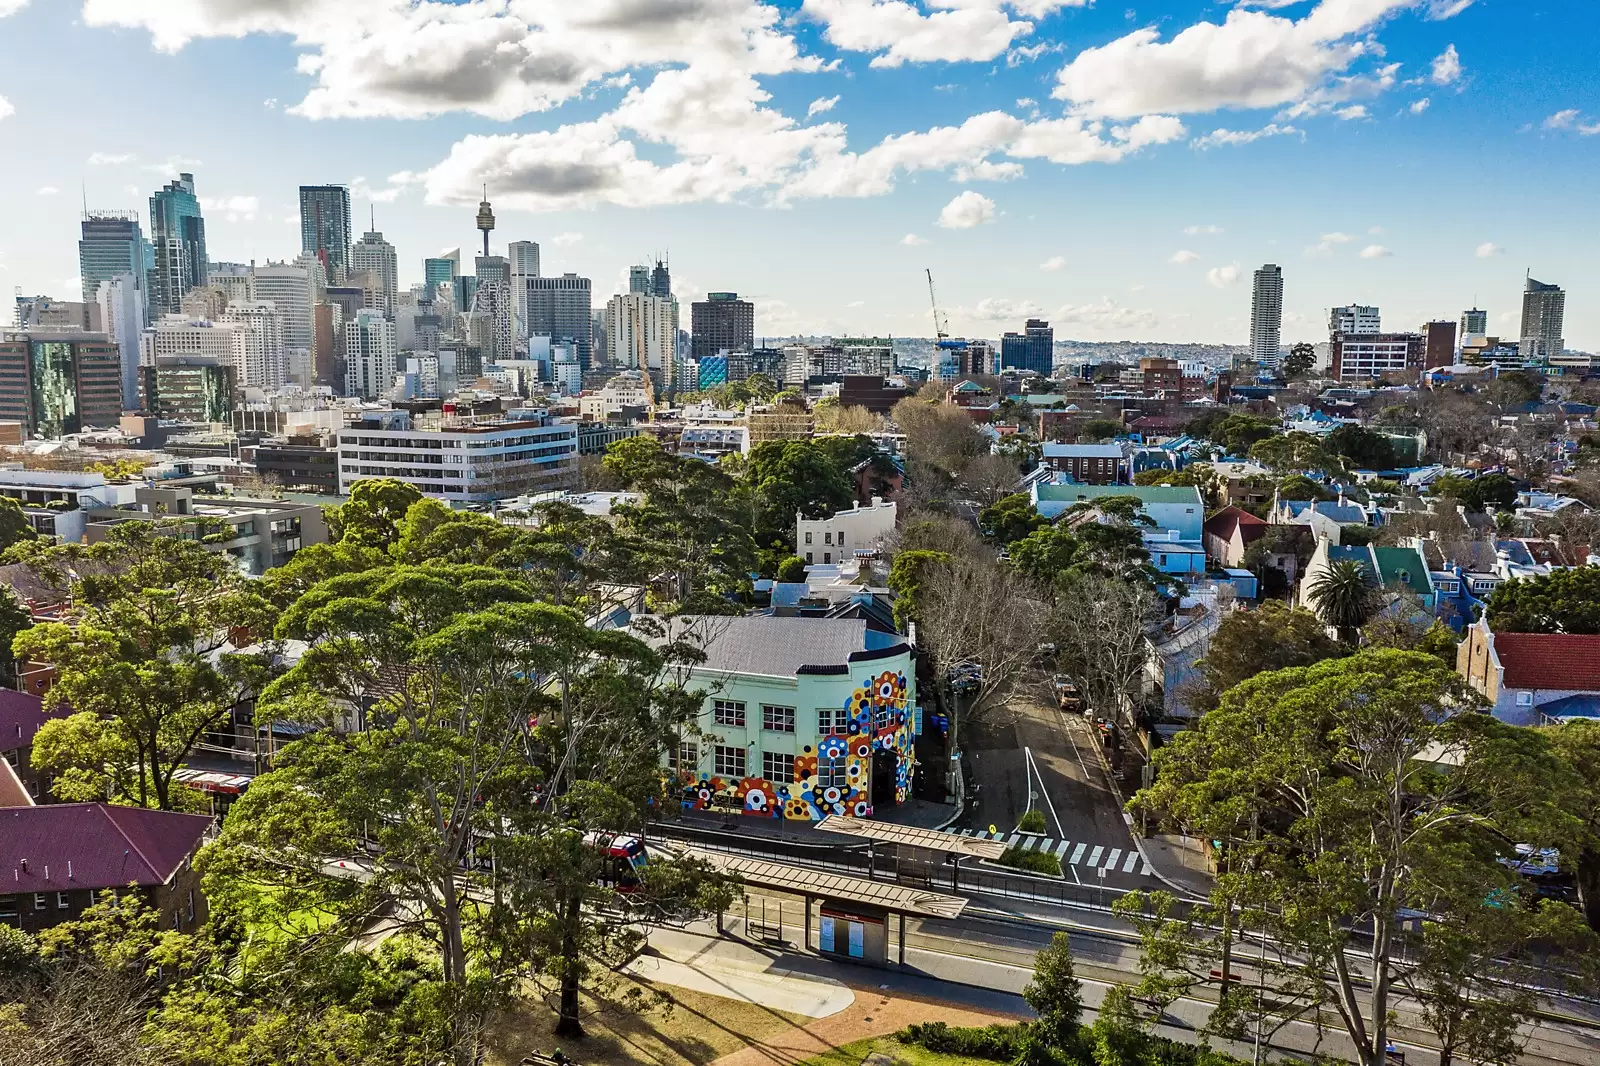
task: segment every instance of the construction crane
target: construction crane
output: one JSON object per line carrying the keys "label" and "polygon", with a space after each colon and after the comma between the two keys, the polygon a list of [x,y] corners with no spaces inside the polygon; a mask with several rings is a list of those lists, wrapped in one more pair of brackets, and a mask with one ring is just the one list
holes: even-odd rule
{"label": "construction crane", "polygon": [[949,338],[948,326],[948,318],[941,315],[936,294],[933,278],[929,267],[926,271],[936,333],[936,339],[940,342]]}

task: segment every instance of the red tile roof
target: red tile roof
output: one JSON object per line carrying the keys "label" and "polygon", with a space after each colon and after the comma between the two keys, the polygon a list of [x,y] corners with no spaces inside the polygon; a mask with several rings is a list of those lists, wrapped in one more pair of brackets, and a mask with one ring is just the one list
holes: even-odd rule
{"label": "red tile roof", "polygon": [[1236,529],[1241,530],[1242,540],[1247,545],[1263,535],[1269,524],[1264,520],[1235,506],[1231,505],[1220,510],[1205,521],[1203,528],[1206,533],[1214,535],[1226,540],[1231,540]]}
{"label": "red tile roof", "polygon": [[198,848],[213,821],[212,817],[95,803],[41,805],[0,810],[0,881],[6,894],[110,888],[135,884],[148,887],[167,883],[186,859]]}
{"label": "red tile roof", "polygon": [[34,736],[47,720],[69,715],[71,710],[62,704],[46,710],[40,697],[24,692],[0,688],[0,752],[14,750],[30,745]]}
{"label": "red tile roof", "polygon": [[1600,692],[1600,635],[1497,633],[1494,637],[1494,646],[1503,670],[1503,687],[1517,689],[1566,690],[1582,692]]}

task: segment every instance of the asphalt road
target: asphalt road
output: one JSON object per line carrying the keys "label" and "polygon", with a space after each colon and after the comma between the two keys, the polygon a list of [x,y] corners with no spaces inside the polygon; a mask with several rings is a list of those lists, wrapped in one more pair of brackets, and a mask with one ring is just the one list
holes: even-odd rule
{"label": "asphalt road", "polygon": [[1103,868],[1105,886],[1116,888],[1156,888],[1161,883],[1150,873],[1134,843],[1131,830],[1096,749],[1099,740],[1081,716],[1065,714],[1021,696],[1009,708],[1004,721],[971,728],[967,748],[980,789],[976,806],[959,826],[981,834],[994,825],[1001,839],[1010,839],[1021,816],[1031,806],[1044,812],[1047,829],[1042,839],[1016,838],[1060,857],[1065,875],[1086,884],[1098,883]]}

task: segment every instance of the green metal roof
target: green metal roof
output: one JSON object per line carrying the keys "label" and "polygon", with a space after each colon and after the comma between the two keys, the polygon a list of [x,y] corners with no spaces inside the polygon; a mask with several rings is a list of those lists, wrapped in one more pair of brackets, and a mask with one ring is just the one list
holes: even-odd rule
{"label": "green metal roof", "polygon": [[1201,504],[1200,490],[1191,486],[1131,486],[1109,485],[1104,486],[1048,483],[1037,486],[1038,499],[1052,502],[1074,502],[1080,499],[1092,501],[1107,497],[1132,496],[1139,498],[1144,504]]}
{"label": "green metal roof", "polygon": [[1421,556],[1415,549],[1396,547],[1374,547],[1372,551],[1378,565],[1381,581],[1384,586],[1403,585],[1421,593],[1426,592],[1429,582],[1427,566]]}

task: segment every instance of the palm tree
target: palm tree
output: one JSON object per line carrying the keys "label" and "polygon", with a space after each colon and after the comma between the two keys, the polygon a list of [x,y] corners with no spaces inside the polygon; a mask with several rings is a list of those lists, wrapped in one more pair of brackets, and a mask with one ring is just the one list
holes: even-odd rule
{"label": "palm tree", "polygon": [[1344,560],[1333,563],[1311,582],[1308,598],[1324,623],[1335,628],[1341,641],[1353,646],[1359,642],[1359,631],[1377,611],[1380,605],[1380,594],[1367,570],[1356,561]]}

